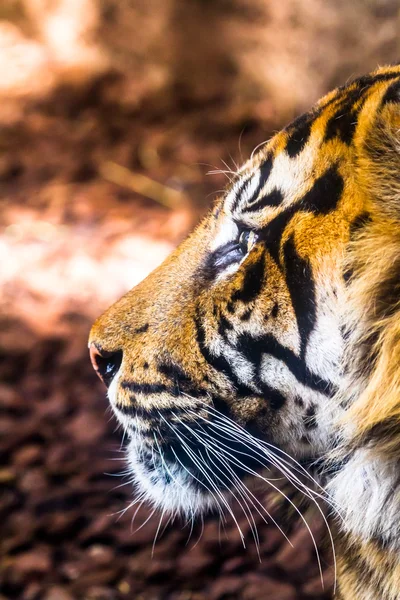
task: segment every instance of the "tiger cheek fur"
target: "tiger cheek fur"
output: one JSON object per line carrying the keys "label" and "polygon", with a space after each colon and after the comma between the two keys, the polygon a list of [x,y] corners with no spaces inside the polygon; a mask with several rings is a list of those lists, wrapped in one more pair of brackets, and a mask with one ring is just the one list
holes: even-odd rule
{"label": "tiger cheek fur", "polygon": [[400,312],[400,151],[400,67],[385,67],[336,90],[318,102],[315,107],[272,138],[238,172],[233,183],[202,223],[158,269],[104,313],[93,326],[89,340],[93,365],[108,386],[111,406],[130,438],[128,456],[134,477],[141,494],[160,509],[194,514],[213,507],[230,511],[228,496],[235,496],[245,513],[253,502],[245,482],[249,476],[271,486],[265,471],[273,465],[312,501],[314,492],[293,474],[293,469],[307,480],[303,460],[320,465],[320,482],[343,512],[344,521],[337,526],[339,594],[344,600],[394,599],[400,597],[398,525],[400,512],[398,465],[400,441]]}

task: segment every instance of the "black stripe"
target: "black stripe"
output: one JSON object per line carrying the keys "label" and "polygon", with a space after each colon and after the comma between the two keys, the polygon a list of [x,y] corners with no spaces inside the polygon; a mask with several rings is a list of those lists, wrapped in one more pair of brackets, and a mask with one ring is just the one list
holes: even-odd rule
{"label": "black stripe", "polygon": [[205,331],[198,314],[194,320],[196,331],[196,340],[200,351],[203,357],[208,364],[217,371],[223,374],[236,389],[239,396],[253,396],[257,395],[251,388],[241,382],[233,371],[228,361],[222,356],[216,356],[211,353],[207,347],[205,341]]}
{"label": "black stripe", "polygon": [[180,366],[175,363],[171,361],[166,362],[161,362],[157,364],[157,370],[165,376],[169,378],[174,382],[184,383],[188,383],[192,384],[193,383],[191,379]]}
{"label": "black stripe", "polygon": [[271,310],[270,314],[265,316],[265,318],[268,318],[270,316],[275,319],[276,319],[279,313],[279,304],[276,302],[275,302]]}
{"label": "black stripe", "polygon": [[238,336],[237,349],[260,371],[262,355],[266,354],[284,362],[288,368],[298,381],[304,385],[327,396],[332,396],[336,391],[333,385],[308,369],[303,359],[297,356],[293,351],[279,343],[272,335],[268,334],[264,335],[259,338],[254,338],[248,333],[243,333]]}
{"label": "black stripe", "polygon": [[169,387],[164,384],[158,384],[142,383],[127,381],[122,381],[120,385],[124,389],[134,394],[137,393],[148,395],[153,394],[157,394],[165,392],[177,395],[173,388]]}
{"label": "black stripe", "polygon": [[303,420],[304,426],[306,430],[311,430],[317,428],[316,415],[316,410],[315,405],[311,404],[307,409],[304,415],[303,416]]}
{"label": "black stripe", "polygon": [[136,334],[142,333],[146,332],[149,328],[149,324],[147,323],[143,325],[142,326],[135,329],[134,332]]}
{"label": "black stripe", "polygon": [[260,179],[256,189],[255,190],[252,195],[247,201],[247,207],[243,208],[245,212],[253,202],[257,200],[259,194],[264,187],[270,175],[272,169],[273,163],[272,155],[270,156],[259,166],[260,175]]}
{"label": "black stripe", "polygon": [[285,271],[285,278],[291,298],[292,305],[296,316],[301,343],[301,350],[300,355],[304,357],[308,341],[311,333],[314,328],[316,320],[315,297],[315,286],[310,263],[298,255],[294,241],[293,233],[285,243],[283,248]]}
{"label": "black stripe", "polygon": [[218,332],[225,340],[226,336],[226,331],[234,329],[232,324],[224,315],[220,314],[217,316],[218,324]]}
{"label": "black stripe", "polygon": [[232,214],[235,211],[243,194],[246,187],[251,179],[251,176],[242,181],[235,195],[235,198],[230,209]]}
{"label": "black stripe", "polygon": [[140,406],[133,400],[131,400],[132,403],[128,405],[125,404],[121,405],[116,403],[116,409],[120,412],[126,416],[138,417],[144,419],[151,420],[159,418],[158,411],[165,416],[165,409],[158,410],[149,408],[145,410],[142,406]]}
{"label": "black stripe", "polygon": [[235,302],[240,301],[245,303],[249,303],[255,300],[261,291],[262,288],[266,281],[265,262],[265,251],[262,251],[254,262],[248,265],[245,272],[241,288],[232,294],[231,301]]}
{"label": "black stripe", "polygon": [[337,165],[333,165],[320,177],[315,181],[312,187],[303,197],[299,202],[300,208],[309,210],[317,215],[325,215],[335,210],[340,200],[343,190],[344,184],[342,176],[339,174]]}
{"label": "black stripe", "polygon": [[324,141],[327,142],[335,138],[340,138],[341,141],[348,145],[352,143],[358,119],[359,110],[353,110],[345,112],[344,113],[339,109],[328,121],[325,134]]}
{"label": "black stripe", "polygon": [[323,110],[336,101],[342,105],[345,106],[353,105],[357,100],[361,98],[363,94],[367,94],[370,87],[379,82],[400,78],[400,72],[391,72],[387,73],[374,75],[370,74],[361,77],[341,86],[337,90],[338,94],[324,105],[322,108]]}
{"label": "black stripe", "polygon": [[314,183],[311,189],[296,203],[284,210],[279,214],[262,229],[258,232],[260,239],[265,241],[266,247],[277,264],[280,263],[279,255],[281,238],[286,227],[294,215],[300,210],[311,212],[316,215],[324,215],[335,210],[342,194],[343,188],[343,179],[338,172],[336,164],[330,168],[319,178]]}
{"label": "black stripe", "polygon": [[259,233],[260,239],[264,240],[267,250],[278,266],[280,262],[279,256],[280,244],[283,233],[293,216],[297,213],[299,209],[298,205],[293,205],[279,214],[267,225]]}
{"label": "black stripe", "polygon": [[[367,225],[372,222],[371,216],[368,212],[364,212],[359,215],[351,222],[349,231],[350,237],[350,241],[354,241],[358,233]],[[343,273],[343,278],[346,285],[351,281],[354,274],[353,268],[346,268]]]}
{"label": "black stripe", "polygon": [[254,212],[266,207],[276,207],[281,205],[284,199],[282,192],[278,189],[274,189],[268,194],[260,198],[251,204],[249,204],[243,209],[242,213]]}
{"label": "black stripe", "polygon": [[[359,88],[363,88],[368,87],[378,82],[384,81],[388,81],[395,78],[400,78],[400,72],[393,71],[391,72],[374,75],[371,74],[362,76],[354,81],[353,84],[356,83]],[[343,86],[344,90],[347,86]]]}
{"label": "black stripe", "polygon": [[[336,103],[343,105],[354,104],[357,98],[360,98],[363,92],[367,92],[370,87],[376,83],[382,81],[390,81],[391,79],[400,78],[400,73],[393,71],[388,73],[375,75],[366,75],[352,81],[339,87],[335,90],[336,94],[331,98],[315,110],[314,113],[315,118],[327,109],[326,108]],[[350,91],[348,89],[354,86],[354,89]]]}
{"label": "black stripe", "polygon": [[[231,382],[237,390],[240,396],[244,397],[247,396],[259,397],[265,399],[273,410],[278,410],[286,403],[286,397],[280,392],[274,389],[261,381],[261,379],[257,378],[256,385],[261,391],[257,392],[248,387],[247,385],[240,382],[235,374],[232,370],[230,365],[224,357],[215,357],[211,355],[207,349],[204,346],[201,350],[203,355],[210,364],[218,371],[222,371],[224,375],[228,377]],[[248,334],[249,344],[251,346],[254,340]],[[242,346],[240,349],[241,353],[248,357]],[[246,334],[242,334],[242,340]]]}
{"label": "black stripe", "polygon": [[381,107],[383,107],[388,103],[399,103],[400,101],[400,81],[396,81],[390,85],[386,91],[381,103]]}
{"label": "black stripe", "polygon": [[282,408],[286,402],[287,398],[283,394],[277,390],[264,383],[261,383],[262,393],[263,398],[267,401],[269,405],[272,410],[276,411]]}
{"label": "black stripe", "polygon": [[248,321],[251,317],[253,310],[251,307],[247,307],[245,311],[239,316],[240,320],[244,322],[244,321]]}
{"label": "black stripe", "polygon": [[141,406],[133,399],[131,399],[131,404],[127,405],[123,404],[116,404],[116,409],[120,412],[129,417],[138,417],[138,418],[150,421],[154,424],[158,424],[161,419],[160,415],[166,419],[170,419],[172,411],[180,417],[182,415],[185,419],[185,411],[175,406],[173,408],[159,408],[161,407],[154,408]]}
{"label": "black stripe", "polygon": [[[366,97],[364,90],[355,90],[346,100],[345,105],[340,105],[334,114],[327,123],[324,140],[326,142],[337,137],[341,139],[341,141],[348,145],[352,143],[356,129],[359,115],[365,103]],[[349,104],[360,102],[357,108],[351,107],[350,109]]]}
{"label": "black stripe", "polygon": [[345,284],[348,285],[351,281],[353,277],[354,273],[354,270],[350,268],[348,268],[344,270],[343,275],[343,279]]}
{"label": "black stripe", "polygon": [[353,240],[356,235],[363,227],[372,222],[372,218],[369,212],[364,212],[360,214],[351,222],[350,227],[350,240]]}
{"label": "black stripe", "polygon": [[314,120],[314,116],[313,113],[306,113],[297,119],[287,128],[290,132],[289,138],[286,145],[286,151],[291,158],[295,157],[301,152],[309,138],[311,131],[311,127]]}

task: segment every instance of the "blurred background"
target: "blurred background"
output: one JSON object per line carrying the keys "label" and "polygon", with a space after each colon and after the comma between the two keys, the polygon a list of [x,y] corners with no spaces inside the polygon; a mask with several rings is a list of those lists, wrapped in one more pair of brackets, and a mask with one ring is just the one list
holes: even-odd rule
{"label": "blurred background", "polygon": [[[272,524],[268,526],[255,515],[260,534],[260,563],[248,524],[240,520],[248,547],[243,549],[233,523],[228,521],[224,532],[213,517],[202,527],[198,524],[188,544],[190,528],[179,522],[166,528],[151,551],[159,520],[156,515],[135,533],[151,513],[141,506],[131,526],[135,506],[120,514],[132,499],[131,485],[114,475],[124,471],[119,433],[107,407],[104,390],[88,363],[87,338],[91,322],[98,314],[160,263],[200,218],[227,183],[225,172],[248,157],[252,149],[333,87],[380,65],[400,60],[398,0],[287,0],[281,3],[264,0],[0,0],[0,485],[0,599],[43,600],[230,600],[301,600],[330,598],[332,556],[322,556],[326,591],[322,590],[311,539],[304,527],[286,525],[293,549]],[[312,527],[318,539],[322,539],[323,526],[314,518]]]}

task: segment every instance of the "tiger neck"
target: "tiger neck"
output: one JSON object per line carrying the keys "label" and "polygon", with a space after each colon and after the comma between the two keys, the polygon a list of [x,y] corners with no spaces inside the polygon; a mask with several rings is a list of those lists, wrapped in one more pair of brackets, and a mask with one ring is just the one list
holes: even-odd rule
{"label": "tiger neck", "polygon": [[332,479],[327,486],[330,494],[334,499],[342,517],[341,529],[348,535],[365,543],[370,542],[393,552],[398,556],[400,564],[400,478],[398,461],[394,459],[385,459],[375,455],[371,450],[363,448],[355,451],[343,467]]}
{"label": "tiger neck", "polygon": [[400,526],[400,480],[397,460],[390,461],[377,457],[371,457],[371,450],[358,449],[334,477],[327,486],[330,494],[334,499],[342,517],[339,527],[336,547],[339,600],[397,600],[400,596],[400,541],[398,533]]}
{"label": "tiger neck", "polygon": [[349,534],[342,537],[337,547],[337,581],[338,593],[334,596],[339,600],[398,600],[400,596],[400,566],[398,553],[379,546],[379,544],[371,541],[367,542]]}

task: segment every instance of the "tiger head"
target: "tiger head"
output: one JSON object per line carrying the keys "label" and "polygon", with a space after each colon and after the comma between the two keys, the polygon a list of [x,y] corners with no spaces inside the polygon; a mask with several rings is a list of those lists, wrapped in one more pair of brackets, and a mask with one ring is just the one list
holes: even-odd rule
{"label": "tiger head", "polygon": [[226,503],[229,493],[240,499],[242,482],[248,475],[268,481],[268,467],[277,467],[290,478],[291,467],[322,460],[335,449],[338,457],[334,475],[326,477],[343,506],[346,500],[343,488],[351,479],[356,487],[358,465],[380,460],[379,443],[387,464],[393,454],[394,425],[400,414],[398,373],[390,356],[400,350],[400,326],[391,328],[397,317],[400,264],[400,170],[399,135],[400,67],[383,68],[327,95],[315,107],[272,138],[238,171],[229,189],[190,236],[152,274],[112,306],[93,324],[89,344],[93,366],[107,386],[112,409],[129,436],[128,456],[134,478],[143,495],[161,509],[191,513]]}

